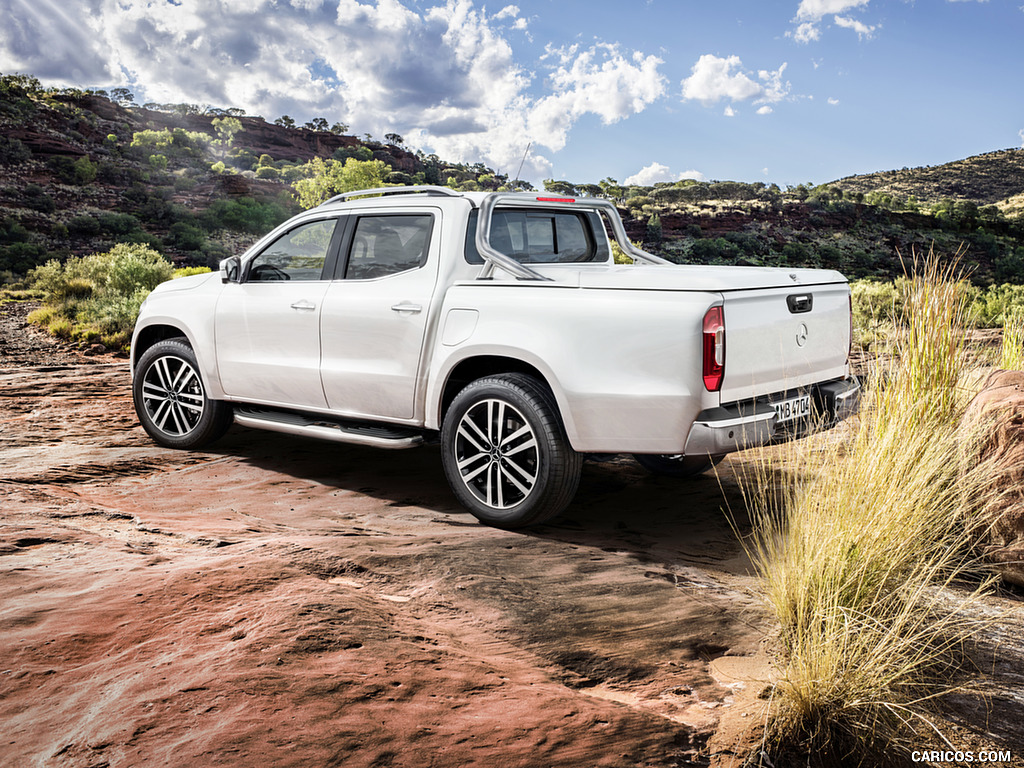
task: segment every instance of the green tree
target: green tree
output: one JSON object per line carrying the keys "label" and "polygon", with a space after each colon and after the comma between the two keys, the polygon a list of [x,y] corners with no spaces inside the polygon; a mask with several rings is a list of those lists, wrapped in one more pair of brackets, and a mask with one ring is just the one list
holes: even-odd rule
{"label": "green tree", "polygon": [[130,89],[122,87],[111,89],[110,94],[110,99],[122,107],[134,104],[135,99]]}
{"label": "green tree", "polygon": [[353,158],[346,159],[344,163],[331,159],[314,158],[308,165],[310,176],[297,181],[292,185],[296,198],[303,208],[313,208],[336,194],[366,189],[378,188],[384,185],[386,176],[390,171],[390,166],[379,160],[360,161]]}
{"label": "green tree", "polygon": [[551,192],[568,196],[577,196],[577,191],[576,186],[570,182],[563,180],[545,179],[543,183],[545,191]]}
{"label": "green tree", "polygon": [[660,242],[663,236],[662,223],[659,215],[655,212],[648,220],[646,228],[646,241],[654,243]]}
{"label": "green tree", "polygon": [[216,132],[219,140],[225,147],[230,146],[233,142],[235,136],[242,128],[241,121],[234,117],[219,117],[212,120],[212,125]]}
{"label": "green tree", "polygon": [[322,117],[317,117],[305,123],[303,127],[310,130],[327,132],[329,129],[328,121]]}
{"label": "green tree", "polygon": [[288,128],[295,128],[295,123],[294,119],[287,115],[283,115],[275,120],[274,123],[276,125]]}

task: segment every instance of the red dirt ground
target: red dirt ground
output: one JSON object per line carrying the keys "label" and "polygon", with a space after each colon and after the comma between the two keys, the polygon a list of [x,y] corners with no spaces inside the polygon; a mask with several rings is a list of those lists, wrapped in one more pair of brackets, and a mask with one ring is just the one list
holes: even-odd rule
{"label": "red dirt ground", "polygon": [[[107,355],[88,357],[25,326],[26,305],[5,304],[0,313],[0,766],[396,766],[437,767],[738,765],[758,734],[765,664],[759,650],[766,626],[749,568],[724,509],[736,511],[745,530],[734,459],[722,463],[720,476],[682,482],[650,477],[629,459],[586,465],[579,497],[561,519],[527,532],[505,532],[477,524],[450,496],[435,447],[396,452],[315,442],[234,427],[210,452],[186,453],[157,448],[138,425],[131,405],[128,361]],[[1017,692],[996,691],[1004,718],[986,716],[989,744],[1014,743],[1024,705]],[[977,732],[978,703],[964,703],[965,722]],[[1011,658],[1003,672],[1007,680],[1020,671]]]}

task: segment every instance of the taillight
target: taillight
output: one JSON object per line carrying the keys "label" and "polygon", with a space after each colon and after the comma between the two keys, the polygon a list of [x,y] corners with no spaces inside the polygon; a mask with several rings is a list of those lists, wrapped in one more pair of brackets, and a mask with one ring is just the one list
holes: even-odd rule
{"label": "taillight", "polygon": [[847,361],[848,363],[852,360],[853,340],[853,332],[854,328],[853,315],[852,292],[849,295],[849,337]]}
{"label": "taillight", "polygon": [[725,338],[724,311],[722,306],[710,307],[703,318],[703,362],[702,371],[705,388],[710,392],[715,392],[720,390],[724,376],[725,356]]}

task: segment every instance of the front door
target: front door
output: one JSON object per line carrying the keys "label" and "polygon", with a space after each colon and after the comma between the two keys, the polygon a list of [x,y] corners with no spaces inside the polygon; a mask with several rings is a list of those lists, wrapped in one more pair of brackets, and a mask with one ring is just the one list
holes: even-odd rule
{"label": "front door", "polygon": [[234,399],[288,406],[324,408],[327,404],[320,378],[320,317],[329,282],[324,273],[334,267],[328,263],[332,247],[337,248],[339,226],[336,217],[303,222],[277,238],[243,267],[243,282],[225,285],[217,306],[216,319],[217,356],[220,380],[225,392]]}

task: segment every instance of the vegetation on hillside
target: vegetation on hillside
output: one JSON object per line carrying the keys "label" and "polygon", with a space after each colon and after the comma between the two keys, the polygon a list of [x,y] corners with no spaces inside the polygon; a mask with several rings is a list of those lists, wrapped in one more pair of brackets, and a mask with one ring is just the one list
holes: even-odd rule
{"label": "vegetation on hillside", "polygon": [[[20,282],[29,270],[46,262],[106,251],[118,243],[144,244],[176,265],[212,265],[247,246],[309,202],[311,185],[331,194],[341,191],[321,182],[325,169],[345,169],[361,183],[368,175],[376,185],[427,183],[474,190],[508,188],[508,179],[483,165],[449,163],[432,154],[409,152],[399,134],[388,134],[383,142],[346,136],[347,126],[318,117],[301,128],[280,119],[278,126],[234,109],[202,108],[189,104],[136,104],[127,88],[108,93],[45,87],[28,75],[0,75],[0,285]],[[327,154],[313,157],[314,148]]]}
{"label": "vegetation on hillside", "polygon": [[[999,205],[982,205],[970,199],[900,197],[880,188],[867,191],[845,191],[837,182],[817,186],[801,184],[783,189],[774,184],[684,180],[647,186],[625,186],[607,178],[596,184],[577,184],[549,179],[544,184],[549,191],[576,196],[601,196],[615,200],[625,212],[627,230],[632,237],[644,240],[644,247],[678,263],[739,264],[757,266],[812,266],[838,269],[849,277],[893,280],[904,272],[900,254],[932,249],[951,258],[956,254],[974,283],[983,287],[994,282],[1024,282],[1024,215],[1009,200]],[[1000,190],[1024,190],[1024,174],[1014,171],[1015,163],[1024,163],[1024,149],[996,153],[1009,168]],[[968,160],[939,167],[956,179],[973,167]]]}

